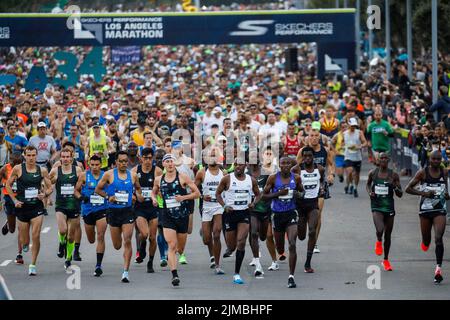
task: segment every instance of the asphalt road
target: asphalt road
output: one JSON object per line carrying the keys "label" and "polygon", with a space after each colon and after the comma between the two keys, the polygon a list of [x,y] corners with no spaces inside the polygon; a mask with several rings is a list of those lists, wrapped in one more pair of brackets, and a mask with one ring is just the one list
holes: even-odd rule
{"label": "asphalt road", "polygon": [[[122,253],[113,249],[108,231],[105,257],[103,264],[104,275],[98,279],[92,275],[95,264],[95,245],[89,245],[84,235],[80,251],[83,261],[73,263],[80,267],[81,273],[80,289],[69,290],[66,285],[68,277],[63,267],[63,260],[56,257],[57,243],[57,231],[54,210],[45,218],[41,240],[41,250],[37,265],[38,275],[31,278],[27,274],[31,253],[25,254],[25,265],[14,265],[16,251],[16,235],[0,236],[0,273],[4,278],[14,299],[182,299],[212,299],[216,300],[239,299],[283,299],[450,299],[450,267],[448,263],[449,251],[445,252],[443,268],[444,282],[438,286],[433,283],[435,262],[434,244],[426,254],[420,250],[419,218],[417,213],[418,199],[407,195],[396,203],[397,214],[394,228],[390,258],[394,272],[381,271],[381,259],[373,253],[375,234],[367,194],[363,191],[369,165],[363,167],[363,180],[360,188],[360,197],[356,199],[343,193],[343,185],[338,183],[331,189],[332,198],[325,203],[322,229],[319,240],[320,253],[313,256],[312,265],[316,272],[312,274],[303,274],[303,266],[306,256],[306,242],[298,243],[299,256],[296,275],[297,289],[287,289],[288,266],[286,262],[280,264],[280,270],[274,272],[266,271],[271,262],[266,247],[262,244],[262,263],[265,270],[265,279],[253,278],[253,268],[248,265],[251,259],[251,252],[248,245],[241,275],[245,281],[244,285],[234,285],[231,280],[234,269],[234,257],[223,260],[223,267],[227,274],[217,277],[209,267],[209,255],[199,236],[200,218],[196,212],[194,233],[188,238],[186,253],[189,265],[179,266],[181,285],[178,289],[171,286],[171,274],[168,268],[159,268],[159,253],[155,258],[155,274],[147,274],[145,263],[139,265],[132,263],[130,271],[130,284],[120,283],[122,267]],[[368,268],[380,268],[380,289],[368,289]],[[449,246],[449,233],[445,233],[444,245]],[[402,185],[408,181],[402,178]],[[1,223],[5,220],[2,214]],[[7,260],[13,260],[8,265]]]}

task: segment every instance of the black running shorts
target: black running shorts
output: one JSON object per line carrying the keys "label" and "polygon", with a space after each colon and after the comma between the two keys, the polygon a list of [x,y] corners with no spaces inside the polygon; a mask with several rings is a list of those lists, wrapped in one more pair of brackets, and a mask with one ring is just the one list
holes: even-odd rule
{"label": "black running shorts", "polygon": [[172,229],[176,231],[176,233],[183,234],[187,233],[188,232],[189,222],[189,215],[181,217],[175,218],[171,216],[166,212],[163,210],[161,210],[162,212],[160,216],[160,220],[162,227],[168,229]]}
{"label": "black running shorts", "polygon": [[44,215],[45,211],[42,201],[38,201],[36,204],[30,205],[25,204],[20,208],[16,208],[15,210],[17,219],[22,222],[27,223],[28,223],[35,218],[40,217],[38,216]]}
{"label": "black running shorts", "polygon": [[243,210],[239,211],[233,211],[229,213],[224,212],[222,217],[224,229],[226,232],[235,231],[237,230],[238,224],[243,223],[250,224],[250,214],[249,210]]}
{"label": "black running shorts", "polygon": [[122,227],[122,225],[127,224],[131,224],[135,222],[135,216],[133,211],[131,207],[127,208],[111,208],[108,210],[107,217],[107,223],[112,227]]}
{"label": "black running shorts", "polygon": [[273,230],[276,232],[285,232],[288,227],[292,225],[297,225],[298,223],[298,215],[296,210],[290,210],[292,211],[282,212],[273,212],[272,219]]}
{"label": "black running shorts", "polygon": [[102,219],[106,217],[107,215],[107,210],[99,210],[101,211],[92,212],[85,216],[83,216],[84,223],[91,226],[95,226],[97,221]]}

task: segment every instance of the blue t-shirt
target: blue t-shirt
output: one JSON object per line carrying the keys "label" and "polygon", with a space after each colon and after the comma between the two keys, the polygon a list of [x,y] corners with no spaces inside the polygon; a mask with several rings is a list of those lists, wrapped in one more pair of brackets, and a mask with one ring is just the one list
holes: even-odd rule
{"label": "blue t-shirt", "polygon": [[17,135],[13,138],[9,137],[11,136],[6,136],[5,139],[12,144],[12,148],[14,153],[19,152],[21,153],[23,148],[24,148],[28,145],[28,141],[25,137],[18,135]]}

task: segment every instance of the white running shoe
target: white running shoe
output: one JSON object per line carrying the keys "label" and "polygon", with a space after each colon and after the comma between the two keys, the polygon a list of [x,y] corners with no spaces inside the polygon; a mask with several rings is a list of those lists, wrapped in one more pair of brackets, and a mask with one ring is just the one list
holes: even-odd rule
{"label": "white running shoe", "polygon": [[256,266],[256,258],[253,258],[251,262],[248,264],[251,266]]}
{"label": "white running shoe", "polygon": [[320,253],[321,252],[316,244],[313,251],[313,253]]}
{"label": "white running shoe", "polygon": [[255,272],[254,273],[255,277],[263,277],[264,274],[263,269],[260,263],[259,262],[256,266]]}
{"label": "white running shoe", "polygon": [[270,271],[274,271],[279,270],[279,266],[277,262],[273,261],[271,265],[271,266],[268,267],[269,272]]}
{"label": "white running shoe", "polygon": [[220,268],[220,267],[216,267],[215,270],[216,275],[222,275],[226,273]]}
{"label": "white running shoe", "polygon": [[36,266],[35,265],[31,265],[30,263],[29,268],[29,275],[32,276],[36,276],[37,272],[36,270]]}

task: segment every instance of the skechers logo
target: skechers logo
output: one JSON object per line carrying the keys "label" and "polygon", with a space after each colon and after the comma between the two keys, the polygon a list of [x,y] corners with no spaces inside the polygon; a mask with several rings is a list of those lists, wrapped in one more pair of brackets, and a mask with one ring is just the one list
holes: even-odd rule
{"label": "skechers logo", "polygon": [[264,35],[269,31],[268,27],[260,26],[263,25],[270,25],[274,23],[274,20],[247,20],[239,23],[238,28],[241,31],[234,31],[229,34],[232,36],[260,36]]}

